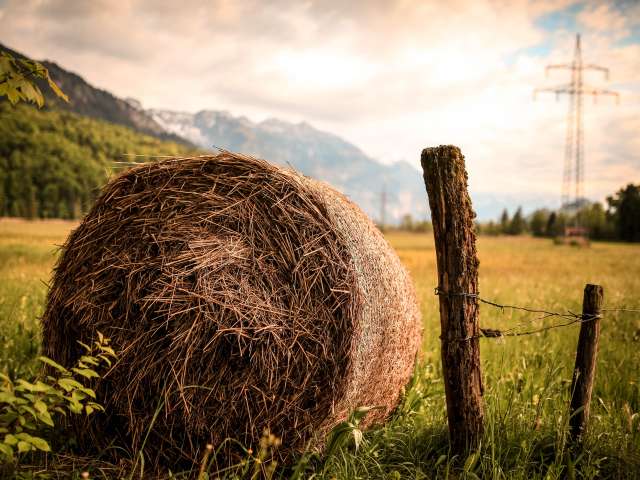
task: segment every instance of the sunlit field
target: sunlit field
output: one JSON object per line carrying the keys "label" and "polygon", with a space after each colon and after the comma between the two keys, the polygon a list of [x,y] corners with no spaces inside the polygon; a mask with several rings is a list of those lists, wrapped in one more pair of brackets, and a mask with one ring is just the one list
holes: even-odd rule
{"label": "sunlit field", "polygon": [[[350,445],[324,461],[310,462],[304,477],[349,479],[356,478],[640,478],[640,368],[640,312],[604,312],[589,430],[581,450],[571,449],[567,441],[569,390],[579,327],[575,325],[525,336],[480,340],[486,404],[485,436],[480,451],[463,460],[448,456],[444,395],[439,360],[439,316],[434,288],[437,281],[432,234],[389,233],[387,237],[414,278],[424,318],[423,352],[412,384],[407,389],[403,403],[385,426],[370,430],[357,451]],[[606,308],[640,308],[640,245],[593,243],[589,249],[554,245],[550,240],[525,237],[479,237],[480,296],[500,303],[580,313],[584,284],[595,283],[604,286]],[[38,320],[43,311],[46,292],[58,249],[75,223],[60,221],[34,222],[0,219],[0,370],[11,377],[28,377],[37,371],[40,336]],[[555,323],[557,319],[540,320],[535,316],[481,305],[481,327],[508,329],[522,323],[521,332]],[[91,463],[77,467],[91,470]]]}

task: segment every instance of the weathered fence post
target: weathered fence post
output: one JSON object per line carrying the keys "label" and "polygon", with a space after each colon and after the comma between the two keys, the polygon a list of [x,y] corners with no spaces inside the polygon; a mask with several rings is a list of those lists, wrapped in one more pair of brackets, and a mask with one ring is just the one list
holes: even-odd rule
{"label": "weathered fence post", "polygon": [[587,427],[591,399],[595,373],[600,331],[600,317],[603,301],[603,288],[598,285],[586,284],[584,291],[582,317],[571,390],[572,394],[570,414],[570,430],[572,439],[577,442]]}
{"label": "weathered fence post", "polygon": [[477,276],[478,262],[475,243],[474,222],[475,215],[467,189],[467,175],[463,156],[459,148],[452,145],[423,149],[421,160],[431,213],[436,250],[438,274],[438,287],[441,327],[441,345],[449,430],[451,445],[454,453],[461,454],[478,446],[483,430],[482,380],[481,375],[479,349],[478,300],[474,295],[478,293],[478,280]]}

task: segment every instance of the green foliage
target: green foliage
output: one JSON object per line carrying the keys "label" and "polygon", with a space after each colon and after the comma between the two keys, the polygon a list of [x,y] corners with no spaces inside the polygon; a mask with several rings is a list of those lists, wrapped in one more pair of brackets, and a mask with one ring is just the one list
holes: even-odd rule
{"label": "green foliage", "polygon": [[538,237],[542,237],[547,235],[547,225],[549,221],[550,213],[547,209],[538,209],[533,212],[530,218],[529,224],[529,228],[532,234]]}
{"label": "green foliage", "polygon": [[47,429],[54,429],[56,417],[72,414],[82,414],[89,415],[103,410],[102,406],[96,402],[96,393],[86,385],[94,378],[100,378],[96,370],[105,365],[110,366],[116,354],[109,345],[109,340],[100,335],[92,346],[81,344],[86,352],[79,360],[76,366],[69,370],[45,356],[38,357],[49,373],[42,378],[29,381],[22,379],[13,379],[8,375],[0,373],[0,443],[0,460],[6,464],[16,464],[21,454],[37,450],[49,453],[51,447],[47,438]]}
{"label": "green foliage", "polygon": [[545,232],[545,236],[552,237],[563,235],[565,227],[569,221],[566,214],[559,212],[552,212],[549,216],[547,222],[547,226]]}
{"label": "green foliage", "polygon": [[489,235],[493,236],[501,234],[501,228],[500,224],[496,224],[494,221],[490,221],[486,223],[476,222],[476,232],[479,234]]}
{"label": "green foliage", "polygon": [[430,221],[425,220],[421,221],[417,220],[414,220],[411,214],[406,214],[402,216],[402,217],[399,225],[395,228],[386,226],[386,230],[396,230],[410,232],[415,232],[419,233],[428,232],[432,231],[432,225]]}
{"label": "green foliage", "polygon": [[6,96],[11,104],[15,105],[21,101],[34,103],[40,107],[44,106],[44,97],[40,89],[34,80],[39,79],[44,80],[56,96],[68,103],[68,98],[50,76],[48,69],[38,62],[25,58],[16,58],[8,52],[4,51],[0,53],[0,97]]}
{"label": "green foliage", "polygon": [[525,219],[519,207],[511,220],[506,209],[502,213],[498,224],[492,221],[478,225],[478,231],[483,234],[494,235],[502,234],[519,235],[528,230],[536,237],[555,237],[564,235],[565,227],[578,225],[587,229],[589,237],[596,240],[620,240],[630,242],[640,242],[640,185],[629,184],[614,195],[607,198],[608,207],[606,211],[600,202],[587,203],[576,212],[561,210],[556,212],[545,209],[537,209]]}
{"label": "green foliage", "polygon": [[360,423],[372,409],[373,407],[362,406],[355,409],[346,420],[340,423],[333,428],[328,438],[325,455],[328,458],[334,455],[338,449],[343,448],[352,443],[357,452],[363,440],[363,433],[359,426]]}
{"label": "green foliage", "polygon": [[513,235],[519,235],[524,233],[527,226],[523,216],[522,207],[519,207],[510,222],[506,233]]}
{"label": "green foliage", "polygon": [[607,198],[608,206],[608,218],[613,223],[617,237],[622,240],[632,242],[640,242],[640,185],[629,184],[624,188],[620,189],[615,195]]}
{"label": "green foliage", "polygon": [[519,206],[512,219],[509,216],[508,210],[505,208],[500,216],[499,223],[489,222],[485,224],[479,224],[477,229],[479,233],[491,235],[505,234],[510,235],[519,235],[525,232],[527,228],[527,223],[523,215],[522,208]]}
{"label": "green foliage", "polygon": [[575,218],[578,224],[587,228],[589,232],[589,237],[593,239],[614,239],[621,238],[616,235],[615,228],[611,218],[608,216],[601,203],[597,202],[583,207],[581,210],[576,213]]}
{"label": "green foliage", "polygon": [[509,228],[510,223],[509,216],[507,209],[505,208],[502,213],[500,219],[500,229],[501,233],[507,233]]}
{"label": "green foliage", "polygon": [[137,133],[130,129],[66,112],[40,110],[24,105],[13,107],[5,102],[0,102],[0,216],[35,218],[79,218],[89,209],[99,189],[120,164],[114,162],[128,162],[149,159],[142,157],[129,157],[125,154],[148,155],[186,155],[196,153],[189,148]]}

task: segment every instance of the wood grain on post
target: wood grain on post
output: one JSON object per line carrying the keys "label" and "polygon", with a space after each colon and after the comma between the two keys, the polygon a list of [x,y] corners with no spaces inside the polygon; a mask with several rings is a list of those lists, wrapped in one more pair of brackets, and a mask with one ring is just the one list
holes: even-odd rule
{"label": "wood grain on post", "polygon": [[454,454],[461,454],[478,446],[483,432],[483,407],[482,398],[483,390],[480,365],[478,311],[478,298],[461,294],[478,294],[478,261],[475,242],[474,221],[475,216],[467,189],[467,175],[463,156],[459,148],[452,145],[423,149],[421,160],[431,213],[437,260],[439,304],[440,309],[442,358],[450,439]]}
{"label": "wood grain on post", "polygon": [[570,429],[573,440],[579,440],[586,429],[590,411],[590,405],[595,374],[600,330],[600,319],[603,302],[603,288],[598,285],[586,284],[584,291],[582,318],[571,390],[572,394],[571,405]]}

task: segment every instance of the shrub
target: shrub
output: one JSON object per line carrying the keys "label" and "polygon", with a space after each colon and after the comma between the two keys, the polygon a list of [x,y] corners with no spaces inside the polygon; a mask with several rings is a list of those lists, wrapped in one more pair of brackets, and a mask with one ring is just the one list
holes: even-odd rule
{"label": "shrub", "polygon": [[47,357],[39,357],[45,368],[46,374],[32,382],[21,378],[13,380],[6,374],[0,373],[0,462],[6,465],[17,465],[22,454],[34,451],[50,451],[51,447],[46,434],[55,427],[57,417],[69,414],[90,415],[104,409],[97,401],[95,391],[86,385],[94,378],[100,378],[96,370],[105,365],[110,366],[115,353],[109,346],[109,340],[98,334],[98,339],[91,345],[81,344],[86,352],[70,371]]}

